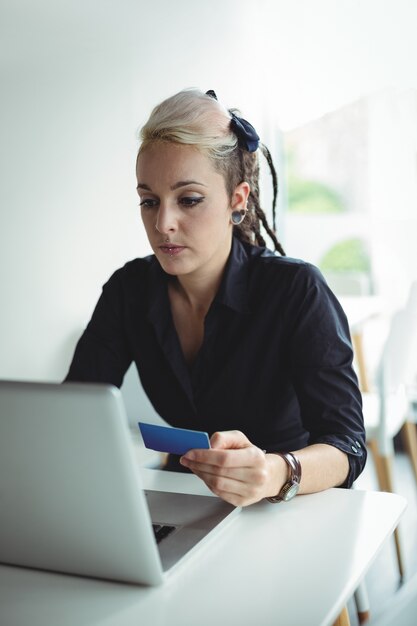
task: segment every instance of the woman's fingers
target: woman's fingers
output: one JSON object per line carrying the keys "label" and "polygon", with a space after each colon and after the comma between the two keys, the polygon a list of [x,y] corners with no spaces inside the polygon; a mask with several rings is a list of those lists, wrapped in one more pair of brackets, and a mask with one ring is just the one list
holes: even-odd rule
{"label": "woman's fingers", "polygon": [[248,443],[244,448],[240,446],[225,448],[196,449],[188,452],[181,458],[181,463],[187,466],[183,461],[215,466],[220,468],[229,467],[251,467],[261,462],[264,458],[264,453],[260,449],[253,445],[247,439]]}
{"label": "woman's fingers", "polygon": [[214,433],[210,439],[210,444],[212,448],[217,449],[233,449],[244,448],[249,447],[253,445],[247,437],[240,431],[234,430],[229,431],[219,431]]}
{"label": "woman's fingers", "polygon": [[236,505],[244,506],[260,500],[263,496],[268,476],[266,460],[264,452],[252,444],[243,434],[236,431],[230,431],[226,433],[217,433],[218,437],[214,439],[214,443],[220,446],[226,445],[233,446],[227,449],[222,448],[212,448],[208,450],[192,450],[181,458],[181,463],[202,479],[215,494]]}

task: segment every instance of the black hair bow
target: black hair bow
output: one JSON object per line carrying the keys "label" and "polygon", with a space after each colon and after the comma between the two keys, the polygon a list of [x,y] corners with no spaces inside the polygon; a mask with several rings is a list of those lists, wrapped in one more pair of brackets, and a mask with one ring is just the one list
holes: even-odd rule
{"label": "black hair bow", "polygon": [[253,126],[249,122],[242,118],[237,116],[233,112],[229,111],[232,117],[231,123],[231,127],[234,132],[238,138],[238,143],[239,147],[244,149],[250,152],[254,152],[258,149],[260,139]]}
{"label": "black hair bow", "polygon": [[[249,152],[255,152],[258,148],[260,139],[254,127],[246,120],[238,116],[229,110],[232,119],[230,125],[232,130],[238,138],[238,143],[239,147]],[[217,96],[213,90],[208,90],[205,94],[217,100]]]}

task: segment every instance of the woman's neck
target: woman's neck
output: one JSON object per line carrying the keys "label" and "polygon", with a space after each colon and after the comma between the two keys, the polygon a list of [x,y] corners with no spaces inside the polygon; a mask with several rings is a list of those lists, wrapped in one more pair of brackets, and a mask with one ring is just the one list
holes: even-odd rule
{"label": "woman's neck", "polygon": [[179,297],[189,309],[204,316],[207,313],[220,285],[222,273],[217,276],[203,277],[175,277],[170,283],[170,291],[175,293],[176,297]]}
{"label": "woman's neck", "polygon": [[215,268],[207,267],[196,274],[192,273],[184,276],[175,277],[170,284],[171,293],[174,293],[176,297],[180,298],[187,307],[193,312],[205,316],[209,309],[211,304],[215,297],[220,285],[230,251]]}

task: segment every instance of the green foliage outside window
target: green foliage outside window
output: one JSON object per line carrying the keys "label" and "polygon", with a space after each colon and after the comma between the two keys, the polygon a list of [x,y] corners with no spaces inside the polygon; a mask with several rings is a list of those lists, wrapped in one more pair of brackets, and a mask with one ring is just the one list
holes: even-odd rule
{"label": "green foliage outside window", "polygon": [[287,145],[285,153],[287,177],[287,186],[288,210],[293,213],[306,214],[321,214],[340,213],[346,211],[346,207],[342,198],[333,188],[322,182],[301,177],[298,172],[296,152],[293,148]]}
{"label": "green foliage outside window", "polygon": [[371,268],[370,260],[365,242],[359,238],[351,238],[342,241],[336,244],[325,254],[320,263],[320,269],[325,272],[327,271],[338,272],[360,272],[369,273]]}
{"label": "green foliage outside window", "polygon": [[338,213],[344,212],[346,208],[341,197],[332,189],[326,185],[317,181],[300,179],[291,175],[288,181],[288,210],[295,213],[309,214]]}

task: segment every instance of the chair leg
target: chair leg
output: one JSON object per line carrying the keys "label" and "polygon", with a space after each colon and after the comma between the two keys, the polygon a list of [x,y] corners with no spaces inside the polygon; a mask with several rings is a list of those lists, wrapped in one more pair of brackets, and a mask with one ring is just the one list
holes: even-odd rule
{"label": "chair leg", "polygon": [[359,624],[363,624],[369,621],[370,617],[370,608],[366,585],[363,579],[357,588],[354,594],[354,596],[357,612]]}
{"label": "chair leg", "polygon": [[350,623],[349,614],[346,606],[345,606],[333,624],[333,626],[350,626]]}
{"label": "chair leg", "polygon": [[[372,440],[367,442],[374,459],[380,490],[395,493],[393,487],[392,456],[381,456],[379,453],[376,441]],[[401,546],[398,527],[394,531],[394,537],[400,578],[403,579],[405,571],[404,566],[404,561]]]}
{"label": "chair leg", "polygon": [[362,331],[352,333],[352,340],[354,351],[356,358],[358,366],[358,375],[360,386],[361,392],[368,392],[370,388],[363,345],[363,340]]}
{"label": "chair leg", "polygon": [[376,440],[367,440],[367,446],[371,452],[373,459],[377,477],[378,484],[381,491],[389,491],[386,480],[386,473],[382,458],[379,452],[378,446]]}
{"label": "chair leg", "polygon": [[413,422],[406,421],[403,426],[401,432],[402,439],[407,453],[409,455],[413,470],[416,482],[417,482],[417,425]]}

